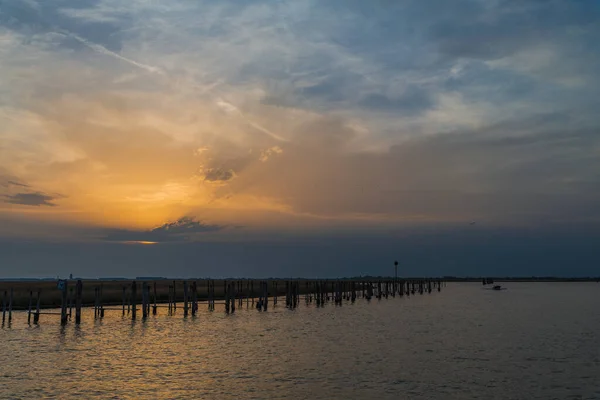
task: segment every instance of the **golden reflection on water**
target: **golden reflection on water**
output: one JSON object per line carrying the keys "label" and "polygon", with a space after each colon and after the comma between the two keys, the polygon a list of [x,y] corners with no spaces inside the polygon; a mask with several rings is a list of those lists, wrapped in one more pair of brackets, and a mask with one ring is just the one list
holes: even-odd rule
{"label": "golden reflection on water", "polygon": [[477,284],[455,284],[440,293],[384,300],[317,308],[303,304],[292,312],[280,304],[263,313],[245,306],[228,316],[217,305],[217,311],[211,313],[203,303],[198,315],[184,320],[180,306],[176,315],[168,316],[164,308],[159,309],[159,315],[133,321],[119,311],[107,311],[104,320],[94,320],[92,309],[85,309],[81,326],[69,325],[61,327],[56,316],[42,315],[40,326],[27,326],[25,313],[15,313],[13,323],[0,329],[0,398],[153,398],[264,399],[268,398],[319,399],[343,398],[350,399],[445,399],[566,398],[570,396],[600,398],[600,387],[596,379],[600,374],[600,317],[595,308],[600,302],[600,290],[592,284],[510,284],[506,292],[482,291]]}

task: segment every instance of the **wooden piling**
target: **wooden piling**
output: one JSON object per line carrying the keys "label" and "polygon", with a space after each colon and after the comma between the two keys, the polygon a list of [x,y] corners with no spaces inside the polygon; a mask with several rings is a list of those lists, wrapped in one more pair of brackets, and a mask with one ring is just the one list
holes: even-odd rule
{"label": "wooden piling", "polygon": [[193,281],[191,286],[192,296],[192,316],[195,316],[197,311],[198,306],[197,303],[197,285],[196,281]]}
{"label": "wooden piling", "polygon": [[213,310],[213,294],[212,289],[211,280],[207,280],[207,284],[208,302],[208,310],[211,311]]}
{"label": "wooden piling", "polygon": [[29,302],[28,309],[28,324],[30,324],[31,320],[32,307],[33,297],[33,292],[34,291],[30,290]]}
{"label": "wooden piling", "polygon": [[131,308],[131,312],[132,320],[136,320],[137,312],[137,284],[135,280],[131,282],[131,304],[132,304]]}
{"label": "wooden piling", "polygon": [[68,299],[69,309],[68,316],[70,321],[72,318],[72,311],[74,299],[73,298],[73,290],[74,290],[71,286],[69,289],[69,295]]}
{"label": "wooden piling", "polygon": [[41,289],[38,289],[37,294],[37,299],[36,312],[34,315],[34,324],[38,324],[39,322],[40,309],[41,297]]}
{"label": "wooden piling", "polygon": [[230,294],[229,287],[227,281],[224,281],[224,287],[225,305],[225,309],[226,313],[229,313],[230,311]]}
{"label": "wooden piling", "polygon": [[98,286],[94,287],[94,318],[96,319],[98,316]]}
{"label": "wooden piling", "polygon": [[153,301],[154,305],[153,306],[153,315],[157,315],[157,285],[156,281],[154,281],[153,286]]}
{"label": "wooden piling", "polygon": [[265,281],[264,284],[264,291],[263,296],[264,302],[263,307],[263,311],[267,311],[268,306],[269,290],[268,292],[269,285],[268,281]]}
{"label": "wooden piling", "polygon": [[67,324],[67,296],[68,292],[67,287],[69,282],[65,280],[64,282],[64,286],[61,295],[61,325],[64,325],[63,326]]}
{"label": "wooden piling", "polygon": [[100,314],[100,318],[104,318],[104,314],[103,297],[103,284],[100,284],[99,293],[99,302]]}
{"label": "wooden piling", "polygon": [[186,281],[183,282],[184,301],[184,317],[187,317],[188,315],[188,282]]}
{"label": "wooden piling", "polygon": [[125,316],[126,304],[126,286],[123,286],[122,289],[122,316]]}
{"label": "wooden piling", "polygon": [[6,289],[4,292],[2,307],[2,324],[4,324],[6,319],[7,303],[7,299],[8,293]]}
{"label": "wooden piling", "polygon": [[75,297],[76,295],[75,306],[76,310],[75,321],[76,324],[80,324],[81,320],[82,298],[82,280],[77,280],[76,286]]}
{"label": "wooden piling", "polygon": [[145,319],[148,317],[148,310],[147,306],[148,302],[148,286],[146,282],[142,282],[142,318]]}
{"label": "wooden piling", "polygon": [[174,279],[173,284],[173,310],[176,311],[177,305],[176,285],[176,282]]}
{"label": "wooden piling", "polygon": [[246,284],[246,307],[249,308],[250,298],[250,282],[249,280]]}

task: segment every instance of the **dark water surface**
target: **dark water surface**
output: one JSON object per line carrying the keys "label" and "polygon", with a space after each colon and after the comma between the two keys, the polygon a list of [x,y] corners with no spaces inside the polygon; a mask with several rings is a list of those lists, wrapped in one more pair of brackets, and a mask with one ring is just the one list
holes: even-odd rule
{"label": "dark water surface", "polygon": [[293,312],[278,304],[266,313],[244,308],[229,317],[219,310],[210,314],[202,304],[198,316],[184,320],[181,314],[167,317],[165,308],[145,322],[122,319],[120,312],[110,311],[102,321],[93,321],[93,310],[86,310],[82,326],[60,328],[57,317],[42,315],[40,326],[27,326],[25,314],[17,313],[10,327],[6,325],[0,331],[0,398],[119,398],[300,399],[600,399],[600,283],[507,283],[508,290],[500,292],[483,290],[480,284],[449,284],[441,293],[369,302],[360,299],[354,304],[317,308],[303,304]]}

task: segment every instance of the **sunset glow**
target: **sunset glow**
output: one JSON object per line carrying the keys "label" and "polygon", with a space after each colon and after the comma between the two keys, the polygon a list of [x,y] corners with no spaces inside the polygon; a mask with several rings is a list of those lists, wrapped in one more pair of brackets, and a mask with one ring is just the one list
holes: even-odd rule
{"label": "sunset glow", "polygon": [[[375,232],[387,235],[413,229],[528,230],[559,232],[596,227],[600,220],[598,108],[599,33],[594,2],[504,2],[465,0],[455,7],[436,1],[440,8],[413,1],[363,6],[341,2],[278,2],[274,4],[227,2],[115,2],[108,0],[50,2],[6,0],[0,11],[0,237],[8,240],[71,240],[97,243],[178,241],[183,243],[280,237],[284,233],[366,237]],[[160,229],[181,220],[198,223],[174,235]]]}

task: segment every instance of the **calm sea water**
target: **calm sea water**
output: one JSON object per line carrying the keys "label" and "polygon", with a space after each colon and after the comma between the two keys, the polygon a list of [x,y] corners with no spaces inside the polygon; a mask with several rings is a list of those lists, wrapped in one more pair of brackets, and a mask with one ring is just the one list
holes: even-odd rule
{"label": "calm sea water", "polygon": [[450,284],[440,293],[368,302],[363,300],[337,307],[330,305],[320,308],[303,304],[293,312],[280,305],[265,313],[244,308],[229,316],[220,311],[209,313],[204,305],[196,318],[160,315],[145,322],[122,319],[120,312],[108,312],[103,321],[94,321],[88,309],[81,327],[60,327],[56,317],[42,315],[40,326],[27,326],[25,314],[16,314],[11,326],[0,329],[0,398],[195,398],[218,399],[476,399],[600,399],[600,283],[507,283],[508,290],[500,292],[483,290],[479,284]]}

